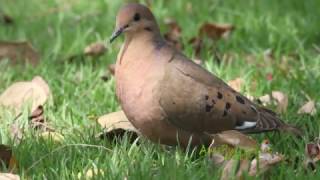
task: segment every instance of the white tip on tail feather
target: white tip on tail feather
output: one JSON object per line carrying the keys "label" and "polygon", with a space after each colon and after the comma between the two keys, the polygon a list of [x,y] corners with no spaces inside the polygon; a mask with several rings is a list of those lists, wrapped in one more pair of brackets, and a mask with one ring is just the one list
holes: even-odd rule
{"label": "white tip on tail feather", "polygon": [[238,130],[242,130],[251,128],[256,126],[257,123],[256,122],[252,122],[246,121],[240,126],[236,126],[235,129]]}

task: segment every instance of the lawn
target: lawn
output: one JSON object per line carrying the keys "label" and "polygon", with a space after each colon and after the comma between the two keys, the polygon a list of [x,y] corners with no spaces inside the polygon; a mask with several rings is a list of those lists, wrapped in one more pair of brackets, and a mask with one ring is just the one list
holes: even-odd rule
{"label": "lawn", "polygon": [[[105,172],[99,175],[98,179],[220,179],[220,171],[213,167],[206,156],[191,155],[177,148],[168,149],[142,138],[132,144],[126,135],[122,140],[110,141],[94,137],[102,130],[95,120],[99,116],[121,109],[115,95],[114,78],[104,82],[101,78],[107,71],[108,65],[114,63],[123,38],[117,40],[111,46],[107,43],[115,25],[115,18],[117,11],[123,2],[112,0],[97,0],[93,1],[77,0],[49,0],[45,1],[35,0],[0,0],[0,10],[13,18],[14,25],[0,24],[0,40],[15,41],[25,40],[31,42],[41,55],[41,63],[35,68],[30,65],[11,66],[4,61],[0,61],[0,92],[4,91],[12,82],[30,80],[36,75],[42,76],[48,83],[53,94],[53,98],[45,107],[45,115],[51,125],[64,136],[64,141],[56,143],[38,138],[34,129],[27,129],[21,144],[14,144],[9,137],[9,127],[14,118],[5,116],[0,118],[0,144],[7,144],[11,145],[19,166],[17,173],[24,179],[76,179],[79,173],[94,168],[101,169]],[[226,81],[240,77],[246,80],[242,92],[258,97],[277,89],[287,94],[289,98],[288,110],[280,115],[285,121],[296,125],[305,131],[305,135],[301,140],[287,134],[271,133],[252,135],[259,143],[266,138],[270,140],[274,150],[285,155],[287,160],[272,169],[269,173],[258,176],[259,178],[274,179],[320,179],[320,172],[305,171],[303,164],[305,144],[319,136],[319,129],[320,112],[313,116],[297,114],[298,109],[310,98],[320,103],[320,20],[320,1],[316,0],[303,1],[299,0],[266,0],[262,1],[248,0],[183,1],[156,0],[151,5],[163,33],[168,29],[163,20],[169,17],[174,18],[182,28],[182,41],[184,45],[184,53],[190,57],[194,57],[194,52],[188,40],[197,34],[199,26],[205,22],[229,23],[234,25],[235,29],[228,39],[215,42],[206,41],[200,58],[204,61],[204,67]],[[69,57],[80,54],[87,45],[97,41],[105,41],[108,49],[106,54],[98,58],[87,57],[83,58],[79,57],[70,62]],[[211,46],[214,45],[220,56],[225,57],[220,64],[212,53]],[[272,50],[273,58],[266,60],[264,55],[267,49]],[[28,113],[24,113],[20,122],[25,124],[28,120]],[[272,80],[265,77],[272,75]]]}

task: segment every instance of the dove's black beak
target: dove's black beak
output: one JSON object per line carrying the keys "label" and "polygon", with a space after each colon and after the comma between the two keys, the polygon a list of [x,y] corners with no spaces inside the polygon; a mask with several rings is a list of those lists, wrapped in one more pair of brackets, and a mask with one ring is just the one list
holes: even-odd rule
{"label": "dove's black beak", "polygon": [[128,26],[129,25],[125,25],[127,26],[121,27],[113,32],[113,33],[109,41],[110,41],[111,44],[117,37],[119,37]]}

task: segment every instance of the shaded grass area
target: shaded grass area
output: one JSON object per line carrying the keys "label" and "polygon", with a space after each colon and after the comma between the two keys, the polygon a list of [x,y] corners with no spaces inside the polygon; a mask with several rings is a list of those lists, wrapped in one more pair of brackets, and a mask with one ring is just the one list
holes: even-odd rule
{"label": "shaded grass area", "polygon": [[[56,129],[64,135],[65,141],[57,144],[39,139],[32,130],[28,130],[22,143],[14,147],[14,152],[19,163],[18,173],[24,178],[37,179],[75,179],[78,173],[95,166],[105,171],[100,178],[119,179],[183,179],[219,179],[219,172],[211,166],[206,157],[195,157],[178,149],[167,150],[144,139],[139,139],[139,145],[129,143],[127,139],[111,142],[99,140],[94,137],[101,130],[90,117],[96,117],[120,109],[114,93],[114,79],[104,82],[99,78],[105,74],[107,65],[114,62],[122,40],[118,40],[109,48],[107,53],[98,59],[86,58],[78,58],[73,64],[67,61],[68,57],[79,54],[89,43],[108,39],[112,32],[116,13],[122,2],[109,0],[85,1],[77,1],[49,0],[44,3],[38,0],[20,1],[0,0],[0,10],[14,18],[14,26],[0,26],[0,40],[25,40],[32,43],[42,56],[42,61],[38,67],[24,66],[10,67],[6,62],[0,62],[0,93],[14,81],[29,80],[36,75],[41,75],[48,83],[53,93],[53,101],[45,107],[46,116]],[[289,95],[289,106],[287,112],[280,115],[288,122],[296,124],[306,132],[304,139],[296,139],[288,135],[275,133],[252,135],[260,142],[266,138],[270,139],[274,150],[285,154],[290,161],[282,163],[271,171],[268,175],[260,176],[278,179],[291,178],[295,179],[308,178],[319,178],[319,171],[314,174],[303,171],[302,164],[305,143],[319,135],[319,113],[313,117],[297,115],[297,110],[307,100],[307,96],[319,102],[320,57],[319,52],[313,47],[320,46],[320,20],[318,22],[320,1],[285,0],[280,2],[275,0],[257,2],[253,0],[234,0],[205,2],[180,0],[174,1],[163,0],[153,2],[152,9],[159,21],[162,31],[166,31],[163,21],[168,17],[174,17],[183,29],[182,35],[185,48],[184,52],[191,57],[195,55],[187,41],[197,33],[198,27],[205,22],[233,23],[236,29],[227,41],[207,42],[202,52],[202,57],[208,70],[225,80],[241,77],[246,80],[243,92],[257,96],[279,89]],[[1,117],[0,143],[12,144],[8,137],[8,128],[12,121],[13,117]],[[211,47],[214,43],[221,55],[231,55],[232,58],[219,64],[213,57]],[[270,61],[264,60],[263,55],[266,49],[273,49],[274,59]],[[273,76],[273,81],[267,81],[266,76],[270,72]],[[21,120],[27,123],[27,112]],[[252,81],[256,84],[256,88],[251,88]],[[73,144],[86,144],[95,146],[73,145]],[[294,163],[296,158],[298,163],[296,168]],[[254,56],[251,61],[248,56]]]}

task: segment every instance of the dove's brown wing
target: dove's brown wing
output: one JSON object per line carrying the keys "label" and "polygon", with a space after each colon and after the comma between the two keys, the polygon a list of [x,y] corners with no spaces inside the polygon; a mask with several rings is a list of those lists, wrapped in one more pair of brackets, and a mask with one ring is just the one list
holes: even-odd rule
{"label": "dove's brown wing", "polygon": [[246,132],[258,132],[278,129],[283,124],[272,111],[266,110],[259,107],[243,96],[235,91],[220,79],[210,73],[209,72],[180,54],[176,54],[166,66],[165,74],[160,86],[160,104],[164,111],[167,115],[170,122],[177,127],[192,132],[199,133],[203,132],[214,133],[225,130],[236,129]]}

